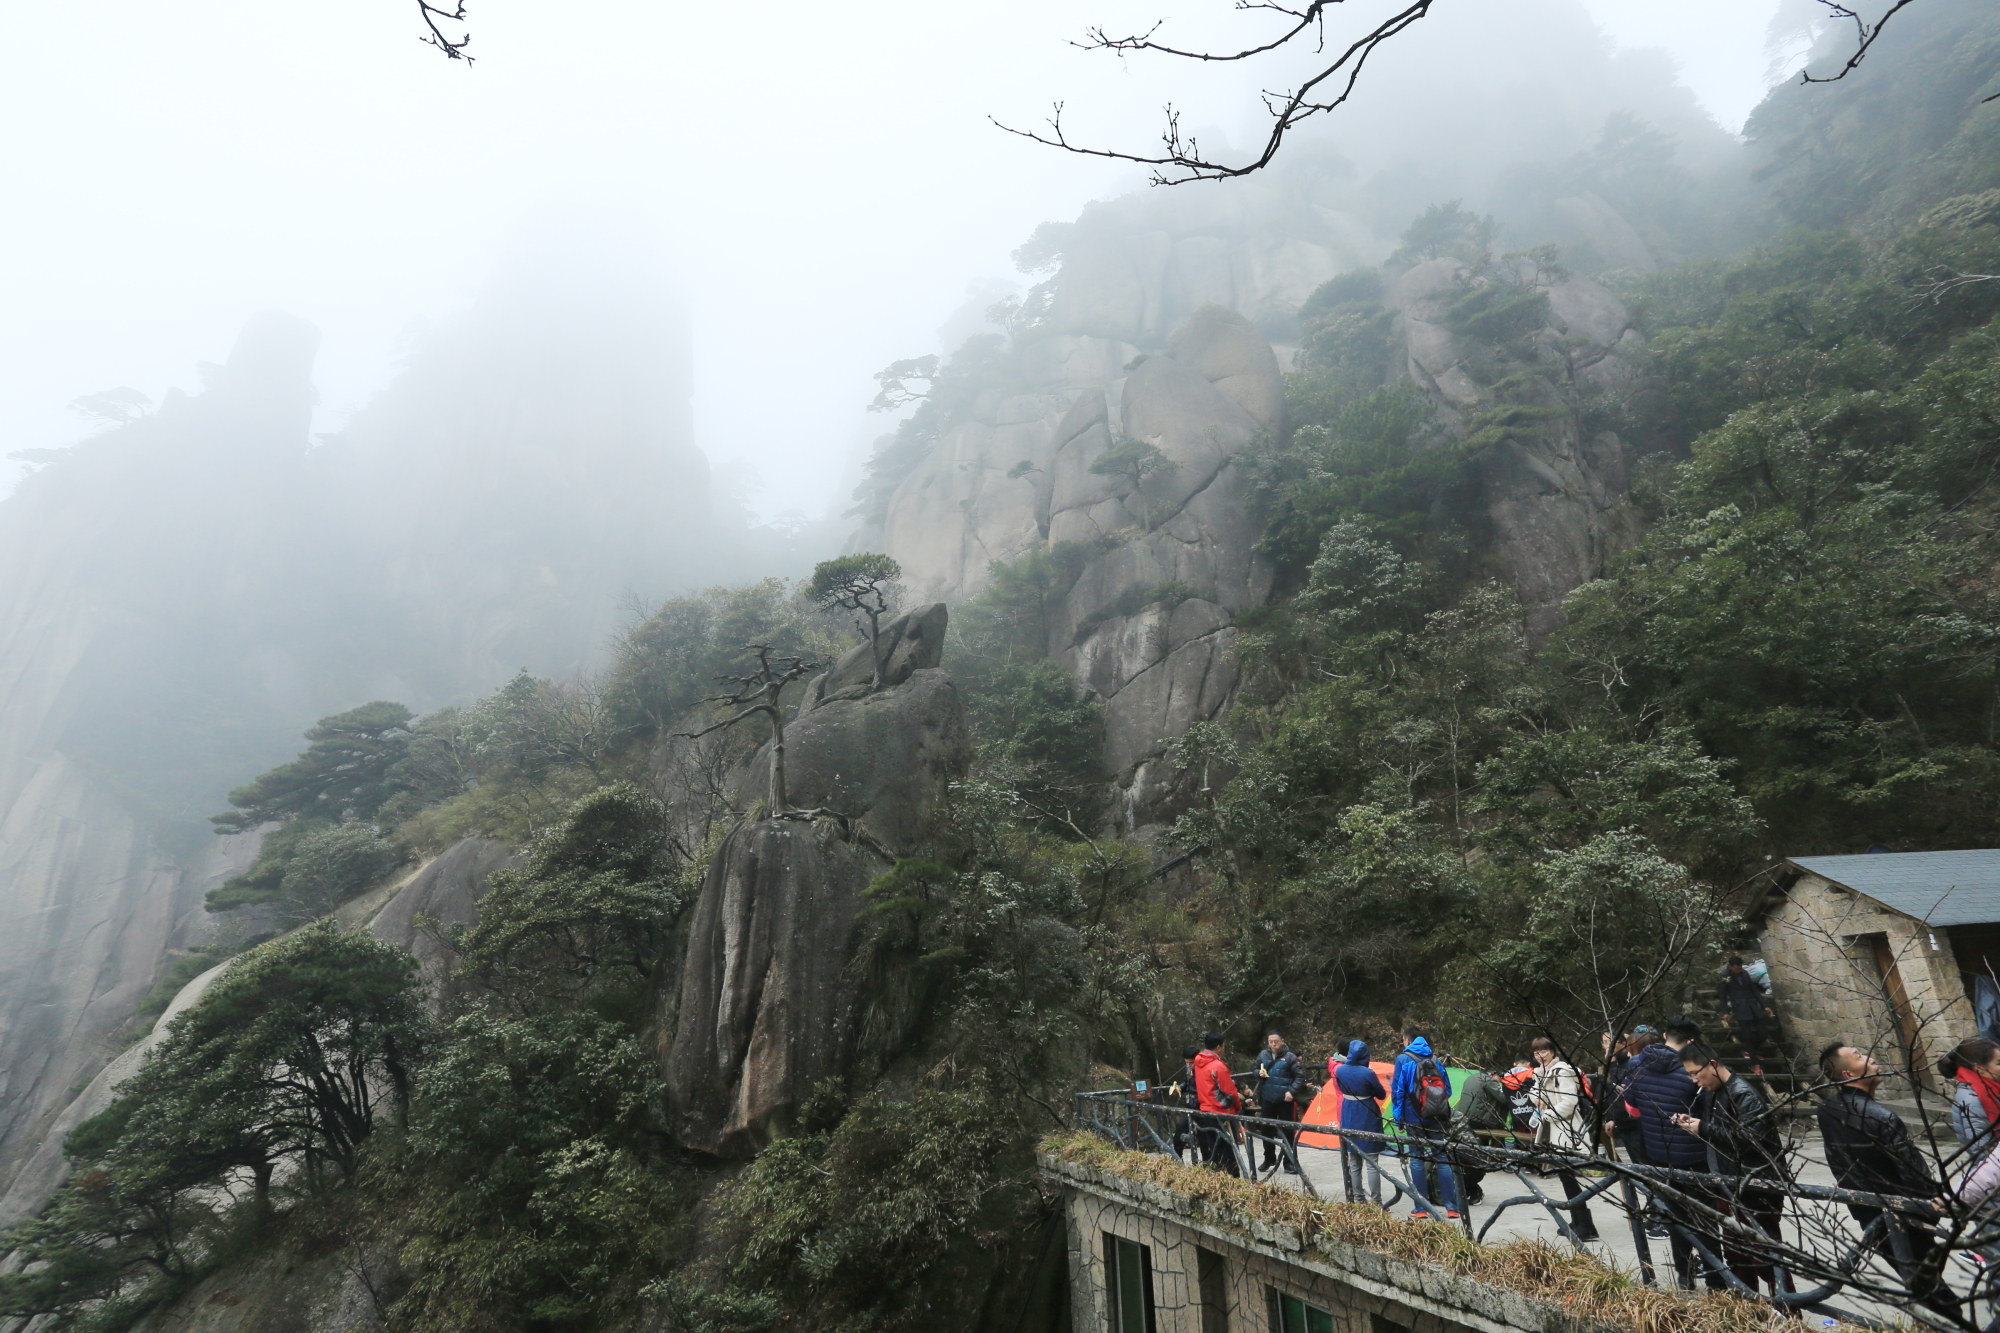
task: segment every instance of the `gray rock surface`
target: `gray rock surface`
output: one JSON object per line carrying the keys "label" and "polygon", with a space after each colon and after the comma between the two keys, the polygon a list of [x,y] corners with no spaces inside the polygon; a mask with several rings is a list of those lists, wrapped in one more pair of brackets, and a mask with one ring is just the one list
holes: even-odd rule
{"label": "gray rock surface", "polygon": [[[415,868],[342,905],[333,915],[344,927],[365,928],[378,938],[409,950],[418,958],[431,1012],[440,1013],[454,953],[439,940],[419,928],[418,917],[427,915],[444,927],[472,923],[491,874],[512,857],[505,845],[489,839],[469,837]],[[232,958],[198,975],[176,993],[144,1037],[99,1069],[89,1082],[62,1105],[37,1137],[35,1150],[19,1165],[0,1200],[0,1228],[33,1214],[68,1173],[61,1142],[74,1127],[109,1106],[118,1088],[164,1038],[170,1021],[192,1006],[231,968]],[[255,839],[221,840],[254,848]],[[243,846],[231,848],[240,857]]]}
{"label": "gray rock surface", "polygon": [[862,643],[845,652],[829,670],[811,681],[799,709],[801,716],[828,702],[861,698],[873,690],[876,657],[881,656],[883,689],[902,684],[916,671],[937,667],[942,662],[949,609],[941,602],[899,613],[881,626],[878,644]]}
{"label": "gray rock surface", "polygon": [[[992,504],[992,480],[1017,461],[1005,453],[939,454],[907,481],[892,500],[886,535],[909,583],[927,596],[961,600],[986,584],[985,560],[1013,557],[1039,547],[1072,543],[1088,552],[1080,574],[1053,616],[1049,650],[1104,700],[1108,768],[1127,789],[1190,721],[1214,717],[1230,700],[1237,682],[1230,615],[1264,600],[1271,575],[1254,553],[1255,535],[1232,459],[1262,430],[1283,427],[1283,379],[1269,343],[1245,317],[1217,304],[1197,308],[1158,350],[1106,381],[1071,393],[1058,413],[1053,399],[1037,430],[1032,473],[1009,484],[1019,488],[1007,509]],[[1122,438],[1149,442],[1175,465],[1136,493],[1129,480],[1090,471],[1092,463]],[[1148,810],[1161,789],[1150,777],[1127,799]],[[969,449],[973,436],[948,432],[946,439]]]}
{"label": "gray rock surface", "polygon": [[117,1087],[130,1077],[165,1036],[168,1024],[197,1001],[229,968],[232,959],[201,973],[179,991],[144,1038],[120,1053],[60,1110],[41,1136],[35,1152],[16,1171],[5,1194],[0,1196],[0,1228],[34,1215],[67,1174],[67,1162],[61,1150],[63,1138],[85,1120],[105,1109],[114,1099]]}
{"label": "gray rock surface", "polygon": [[[1243,251],[1200,227],[1229,227],[1225,207],[1187,234],[1142,228],[1078,227],[1052,294],[1044,339],[1067,341],[1025,364],[1061,367],[1067,378],[1034,386],[1046,392],[992,400],[946,431],[938,447],[893,496],[881,538],[922,597],[960,601],[986,586],[988,564],[1067,544],[1086,553],[1081,572],[1054,615],[1049,650],[1103,701],[1106,762],[1136,823],[1171,814],[1161,754],[1188,725],[1226,710],[1239,687],[1231,618],[1269,595],[1235,459],[1261,431],[1284,429],[1284,380],[1269,341],[1245,313]],[[1544,634],[1559,621],[1561,598],[1637,537],[1637,519],[1625,499],[1624,449],[1614,435],[1581,436],[1568,416],[1494,450],[1482,461],[1480,479],[1496,564],[1527,604],[1531,631]],[[1391,280],[1386,296],[1401,354],[1397,369],[1443,404],[1452,428],[1470,431],[1491,403],[1495,349],[1465,342],[1451,328],[1450,309],[1480,277],[1455,259],[1419,264]],[[1583,394],[1632,384],[1644,343],[1623,303],[1596,281],[1557,274],[1547,282],[1548,325],[1531,339],[1545,369]],[[1091,465],[1123,438],[1154,444],[1175,466],[1136,489],[1128,479],[1094,473]],[[1117,367],[1096,348],[1153,348]],[[1320,281],[1327,275],[1316,260],[1287,270]],[[1071,372],[1082,366],[1102,378],[1079,385]]]}
{"label": "gray rock surface", "polygon": [[423,866],[368,920],[367,929],[375,937],[408,950],[417,959],[432,1014],[442,1013],[451,971],[457,964],[457,955],[437,934],[420,926],[420,918],[429,918],[439,930],[474,924],[479,900],[484,896],[493,873],[507,865],[513,856],[508,846],[495,840],[475,837],[461,840]]}
{"label": "gray rock surface", "polygon": [[[917,669],[903,684],[863,698],[827,702],[787,729],[789,786],[798,805],[829,807],[853,818],[853,837],[836,821],[763,820],[734,829],[711,861],[691,921],[664,1075],[673,1133],[689,1148],[724,1156],[746,1156],[782,1130],[800,1101],[820,1079],[843,1072],[854,1042],[856,983],[848,970],[861,891],[899,855],[917,851],[941,819],[949,782],[964,775],[971,759],[963,708],[950,678],[937,669]],[[761,796],[766,754],[733,777],[733,790]]]}
{"label": "gray rock surface", "polygon": [[[790,802],[798,809],[826,809],[852,820],[881,845],[900,855],[931,834],[948,783],[964,774],[971,758],[969,734],[958,690],[943,670],[922,668],[898,686],[862,698],[827,702],[787,726],[786,780]],[[751,809],[768,792],[769,743],[750,761],[730,776],[728,791],[738,809]]]}
{"label": "gray rock surface", "polygon": [[[1530,441],[1510,440],[1492,450],[1481,464],[1480,481],[1492,530],[1494,561],[1527,607],[1531,634],[1546,634],[1560,622],[1562,596],[1603,571],[1606,560],[1638,539],[1639,519],[1627,500],[1628,481],[1621,441],[1608,431],[1584,436],[1570,415],[1539,427]],[[1503,371],[1480,363],[1492,358],[1492,349],[1469,343],[1447,327],[1447,310],[1472,278],[1465,263],[1441,258],[1409,269],[1391,285],[1388,297],[1406,352],[1406,374],[1452,408],[1462,428],[1492,403],[1484,384]],[[1569,376],[1578,392],[1621,389],[1636,377],[1643,340],[1623,303],[1600,284],[1580,277],[1540,284],[1548,299],[1549,323],[1533,340],[1546,369]]]}
{"label": "gray rock surface", "polygon": [[735,829],[715,853],[690,925],[690,943],[681,978],[675,1033],[663,1072],[672,1130],[683,1146],[722,1157],[747,1157],[782,1131],[800,1100],[822,1079],[841,1072],[851,1044],[857,983],[845,973],[861,889],[888,864],[864,848],[841,840],[832,824],[766,820]]}

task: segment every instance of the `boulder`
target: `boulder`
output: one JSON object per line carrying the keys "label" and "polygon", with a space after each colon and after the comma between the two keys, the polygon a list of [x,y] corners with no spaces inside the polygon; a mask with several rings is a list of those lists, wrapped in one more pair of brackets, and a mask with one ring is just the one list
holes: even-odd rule
{"label": "boulder", "polygon": [[[822,1079],[844,1073],[853,1050],[857,991],[848,969],[862,890],[898,856],[919,850],[939,829],[949,785],[969,768],[970,744],[962,704],[950,678],[936,668],[918,668],[898,685],[857,699],[829,699],[787,728],[787,780],[794,805],[836,810],[848,820],[763,820],[734,829],[710,862],[691,921],[664,1072],[672,1131],[687,1148],[723,1156],[746,1156],[783,1131],[799,1101]],[[735,798],[747,806],[767,789],[769,747],[730,779]]]}
{"label": "boulder", "polygon": [[464,838],[426,864],[366,923],[373,936],[407,950],[417,959],[428,1005],[435,1016],[443,1011],[450,974],[457,962],[457,955],[435,932],[420,928],[419,918],[428,918],[439,928],[472,925],[477,918],[477,904],[485,894],[492,874],[507,865],[513,856],[506,845],[490,838]]}
{"label": "boulder", "polygon": [[[970,763],[969,732],[958,690],[944,671],[928,668],[914,671],[901,684],[861,698],[828,701],[786,726],[786,782],[788,799],[795,808],[830,810],[853,821],[869,836],[900,855],[932,833],[949,782],[963,775]],[[729,793],[737,808],[751,809],[768,792],[769,743],[729,778]]]}
{"label": "boulder", "polygon": [[801,716],[831,701],[862,698],[874,688],[874,662],[878,651],[883,661],[881,688],[891,688],[908,680],[914,672],[937,667],[942,659],[944,638],[948,623],[948,609],[944,603],[935,603],[901,613],[881,627],[878,644],[861,643],[842,655],[831,669],[811,681],[799,709]]}
{"label": "boulder", "polygon": [[664,1069],[670,1129],[685,1147],[719,1156],[747,1157],[784,1131],[795,1108],[820,1080],[843,1072],[851,1043],[857,986],[846,970],[861,890],[888,865],[859,845],[841,841],[832,823],[764,820],[732,831],[710,864],[693,917],[678,999],[676,1028]]}
{"label": "boulder", "polygon": [[1167,356],[1196,371],[1245,411],[1261,427],[1282,429],[1285,406],[1283,378],[1270,344],[1247,318],[1219,304],[1201,307],[1168,339]]}

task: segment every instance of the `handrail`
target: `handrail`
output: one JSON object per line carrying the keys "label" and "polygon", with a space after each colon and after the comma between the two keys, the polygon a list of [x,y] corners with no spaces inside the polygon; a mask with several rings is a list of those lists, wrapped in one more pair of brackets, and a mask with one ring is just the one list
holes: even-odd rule
{"label": "handrail", "polygon": [[[1306,1194],[1318,1196],[1297,1158],[1297,1137],[1313,1133],[1401,1150],[1377,1154],[1378,1169],[1424,1210],[1439,1214],[1421,1192],[1409,1163],[1429,1161],[1515,1175],[1527,1193],[1498,1202],[1474,1239],[1483,1240],[1504,1212],[1520,1204],[1546,1208],[1564,1239],[1580,1244],[1566,1214],[1596,1198],[1620,1209],[1628,1219],[1645,1283],[1656,1282],[1643,1219],[1656,1215],[1729,1290],[1788,1311],[1813,1310],[1857,1325],[1887,1327],[1875,1320],[1824,1303],[1859,1280],[1860,1265],[1885,1227],[1899,1253],[1907,1246],[1902,1226],[1887,1226],[1891,1214],[1921,1225],[1941,1217],[1931,1201],[1751,1176],[1723,1177],[1704,1172],[1623,1162],[1544,1147],[1529,1149],[1482,1143],[1462,1126],[1441,1140],[1416,1139],[1407,1135],[1170,1105],[1120,1089],[1076,1094],[1077,1121],[1122,1146],[1142,1150],[1141,1132],[1164,1155],[1179,1156],[1180,1144],[1198,1142],[1199,1132],[1223,1130],[1239,1174],[1254,1181],[1268,1180],[1245,1161],[1245,1142],[1263,1142],[1295,1170]],[[1747,1193],[1874,1209],[1879,1214],[1841,1260],[1832,1264],[1788,1245],[1726,1206]],[[1759,1294],[1731,1272],[1710,1242],[1725,1239],[1781,1273],[1799,1273],[1800,1258],[1823,1280],[1809,1291]],[[1527,1179],[1527,1169],[1605,1172],[1571,1198],[1553,1199]],[[1956,1239],[1955,1249],[1971,1248],[2000,1238],[1990,1227]],[[1912,1300],[1906,1313],[1922,1323],[1951,1328]],[[1473,1237],[1469,1206],[1459,1220],[1468,1236]],[[1381,1157],[1392,1157],[1403,1177],[1400,1183]],[[1607,1199],[1613,1185],[1622,1186],[1623,1200]],[[1163,1135],[1155,1121],[1182,1124]],[[1716,1207],[1718,1185],[1724,1206]]]}

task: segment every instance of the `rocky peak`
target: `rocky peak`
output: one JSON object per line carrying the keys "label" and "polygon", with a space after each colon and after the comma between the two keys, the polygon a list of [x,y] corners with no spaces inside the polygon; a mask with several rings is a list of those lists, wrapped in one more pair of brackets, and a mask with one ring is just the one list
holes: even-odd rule
{"label": "rocky peak", "polygon": [[[900,855],[915,854],[941,834],[949,785],[970,767],[970,744],[962,702],[948,676],[933,666],[914,666],[885,688],[856,697],[823,697],[787,729],[787,784],[799,805],[840,812],[842,819],[758,819],[734,828],[711,859],[691,918],[663,1066],[670,1119],[676,1137],[689,1148],[723,1156],[747,1156],[786,1128],[798,1105],[819,1081],[847,1073],[855,1055],[859,989],[849,967],[862,891]],[[740,802],[765,790],[769,746],[730,780]],[[906,614],[905,645],[923,642],[915,631],[943,633],[943,607]],[[914,648],[903,660],[922,660]]]}

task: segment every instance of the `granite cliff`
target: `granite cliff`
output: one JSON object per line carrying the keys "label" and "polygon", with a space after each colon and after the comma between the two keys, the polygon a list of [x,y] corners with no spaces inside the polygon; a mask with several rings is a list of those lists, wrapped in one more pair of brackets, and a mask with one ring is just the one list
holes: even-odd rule
{"label": "granite cliff", "polygon": [[47,461],[0,505],[0,1191],[7,1187],[66,1104],[124,1042],[134,1009],[182,951],[244,927],[202,911],[204,893],[250,864],[257,836],[215,839],[206,824],[232,786],[289,754],[312,719],[378,697],[425,709],[476,697],[522,669],[562,679],[592,663],[624,614],[620,599],[704,579],[728,556],[712,537],[706,462],[690,441],[686,333],[669,292],[631,280],[614,255],[550,264],[534,256],[505,267],[471,311],[436,330],[384,395],[335,437],[310,437],[316,329],[277,312],[255,317],[200,395],[171,395],[155,413],[87,440]]}

